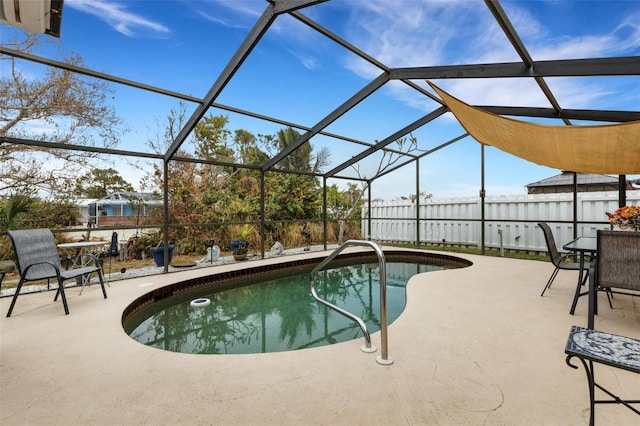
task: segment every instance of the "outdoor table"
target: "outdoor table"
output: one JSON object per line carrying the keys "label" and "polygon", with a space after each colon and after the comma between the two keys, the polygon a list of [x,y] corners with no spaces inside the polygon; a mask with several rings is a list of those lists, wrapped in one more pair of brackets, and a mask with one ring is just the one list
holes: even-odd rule
{"label": "outdoor table", "polygon": [[596,256],[597,252],[597,239],[594,237],[579,237],[563,246],[564,250],[573,252],[578,254],[580,266],[578,280],[576,289],[570,312],[572,316],[576,308],[579,296],[587,295],[589,291],[582,292],[580,291],[586,277],[585,270],[590,265],[585,265],[585,258],[587,254],[592,258]]}
{"label": "outdoor table", "polygon": [[[65,250],[75,250],[76,255],[72,259],[72,264],[68,265],[68,269],[87,266],[91,261],[87,255],[90,254],[90,249],[108,244],[108,241],[84,241],[80,242],[74,242],[57,244],[58,249]],[[82,281],[78,283],[84,288],[84,285],[89,284],[90,279],[90,275],[81,277]]]}
{"label": "outdoor table", "polygon": [[[566,344],[565,352],[567,355],[566,364],[575,369],[579,368],[571,363],[571,359],[575,357],[580,360],[587,374],[590,400],[590,418],[589,425],[595,425],[595,404],[622,404],[635,413],[640,415],[640,411],[630,404],[640,404],[640,400],[622,399],[600,384],[596,382],[594,371],[594,363],[600,364],[640,374],[640,359],[638,355],[640,348],[640,340],[596,330],[583,328],[573,325]],[[609,399],[596,399],[595,392],[596,387],[610,397]]]}

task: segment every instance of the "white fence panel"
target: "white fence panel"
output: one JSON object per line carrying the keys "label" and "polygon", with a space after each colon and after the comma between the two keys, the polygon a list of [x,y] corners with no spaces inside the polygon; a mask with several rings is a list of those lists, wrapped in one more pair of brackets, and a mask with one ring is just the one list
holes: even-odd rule
{"label": "white fence panel", "polygon": [[[502,196],[485,198],[485,246],[519,250],[546,251],[546,243],[537,223],[541,221],[549,222],[558,244],[563,244],[573,239],[573,223],[554,223],[554,221],[569,221],[573,219],[573,193],[551,194]],[[481,238],[481,199],[473,197],[453,199],[430,199],[419,205],[419,237],[421,242],[460,244],[479,247]],[[367,206],[363,207],[361,228],[363,237],[382,242],[402,242],[415,243],[417,239],[416,226],[416,204],[409,201],[376,201],[371,204],[371,236],[368,235]],[[577,220],[591,223],[579,224],[578,236],[595,236],[597,229],[608,229],[608,225],[595,223],[608,220],[605,213],[614,211],[618,204],[618,193],[614,191],[577,193]],[[628,191],[626,204],[640,204],[640,191]]]}

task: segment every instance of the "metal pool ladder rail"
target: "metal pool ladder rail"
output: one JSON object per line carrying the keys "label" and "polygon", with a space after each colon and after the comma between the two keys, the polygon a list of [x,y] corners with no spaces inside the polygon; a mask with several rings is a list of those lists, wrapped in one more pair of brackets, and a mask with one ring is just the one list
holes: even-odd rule
{"label": "metal pool ladder rail", "polygon": [[376,347],[371,344],[371,337],[366,325],[361,318],[319,297],[315,289],[315,283],[314,276],[346,248],[352,246],[367,246],[372,248],[377,253],[380,272],[380,315],[381,337],[381,354],[375,358],[380,365],[389,365],[393,364],[393,359],[388,356],[387,331],[387,304],[386,281],[386,262],[383,251],[377,243],[364,240],[348,240],[333,252],[311,271],[310,276],[310,288],[312,296],[314,299],[341,314],[355,321],[361,327],[365,340],[365,344],[360,348],[364,352],[376,352]]}

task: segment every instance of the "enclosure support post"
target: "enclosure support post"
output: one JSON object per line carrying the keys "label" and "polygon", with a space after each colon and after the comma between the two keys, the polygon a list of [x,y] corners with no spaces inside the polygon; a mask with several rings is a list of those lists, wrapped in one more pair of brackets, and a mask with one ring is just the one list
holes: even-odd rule
{"label": "enclosure support post", "polygon": [[485,146],[482,144],[480,144],[481,150],[481,185],[480,194],[481,206],[481,254],[484,255],[485,253],[485,194],[486,196],[485,189]]}
{"label": "enclosure support post", "polygon": [[618,207],[622,207],[626,206],[626,175],[619,175],[618,192]]}
{"label": "enclosure support post", "polygon": [[578,201],[577,196],[578,192],[577,173],[573,171],[573,187],[572,185],[573,193],[573,220],[572,218],[573,224],[573,239],[577,238],[578,234],[577,225],[577,221]]}
{"label": "enclosure support post", "polygon": [[261,256],[264,260],[265,256],[265,172],[261,171],[260,174],[260,244]]}
{"label": "enclosure support post", "polygon": [[170,160],[167,158],[163,160],[163,172],[164,176],[163,189],[164,194],[163,223],[163,238],[164,254],[163,252],[164,260],[164,273],[168,272],[169,260],[169,254],[168,256],[169,248],[169,186],[168,182],[169,176],[168,177],[169,171],[168,164]]}
{"label": "enclosure support post", "polygon": [[419,157],[416,160],[416,200],[415,204],[416,208],[415,219],[416,226],[415,239],[416,247],[419,248],[421,244],[420,239],[420,185],[419,178],[420,174],[419,165]]}
{"label": "enclosure support post", "polygon": [[370,180],[367,184],[368,197],[367,216],[367,240],[371,241],[372,225],[371,216],[372,208],[371,204],[372,200],[371,193],[372,195],[372,180]]}
{"label": "enclosure support post", "polygon": [[327,250],[328,245],[327,242],[328,229],[327,218],[327,180],[326,176],[323,176],[323,236],[324,250]]}

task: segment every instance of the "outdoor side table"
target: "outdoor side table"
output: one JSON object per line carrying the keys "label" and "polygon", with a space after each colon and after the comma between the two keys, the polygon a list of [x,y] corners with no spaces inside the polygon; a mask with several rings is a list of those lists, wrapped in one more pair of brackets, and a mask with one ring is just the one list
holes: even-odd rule
{"label": "outdoor side table", "polygon": [[[630,404],[640,404],[640,400],[623,400],[596,382],[594,372],[594,363],[602,364],[640,374],[640,340],[608,333],[596,330],[582,328],[574,325],[571,329],[566,345],[565,352],[567,354],[566,363],[571,367],[577,370],[578,366],[572,364],[571,359],[575,357],[579,359],[584,367],[587,375],[590,399],[590,425],[594,425],[595,410],[595,404],[622,404],[640,416],[640,411]],[[611,399],[595,400],[595,388],[599,389],[608,395]]]}
{"label": "outdoor side table", "polygon": [[[69,269],[87,266],[91,262],[88,256],[90,253],[90,249],[108,244],[106,241],[83,241],[79,242],[63,243],[57,245],[58,248],[62,250],[76,250],[76,254],[73,258],[73,263],[67,268]],[[90,276],[80,277],[81,281],[77,283],[82,285],[81,295],[85,285],[90,284]]]}

